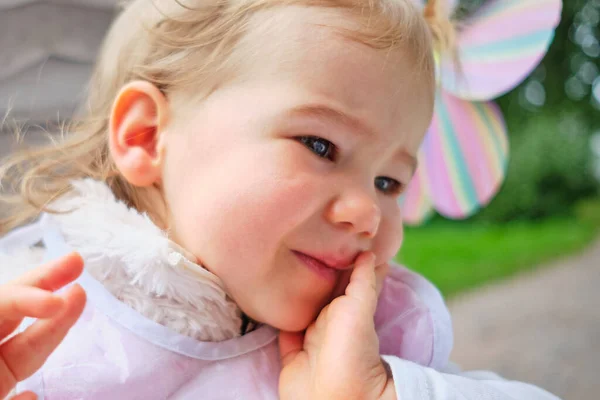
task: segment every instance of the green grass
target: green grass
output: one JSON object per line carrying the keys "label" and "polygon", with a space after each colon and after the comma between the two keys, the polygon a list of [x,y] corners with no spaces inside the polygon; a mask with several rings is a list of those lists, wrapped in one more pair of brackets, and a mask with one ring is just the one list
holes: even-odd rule
{"label": "green grass", "polygon": [[430,280],[448,297],[468,289],[496,280],[508,277],[518,272],[535,268],[544,263],[580,251],[596,237],[600,230],[600,223],[597,212],[600,208],[600,202],[598,206],[586,206],[577,218],[548,220],[537,222],[518,222],[500,225],[487,225],[467,222],[435,221],[423,227],[406,229],[404,245],[396,260],[412,269],[421,273]]}

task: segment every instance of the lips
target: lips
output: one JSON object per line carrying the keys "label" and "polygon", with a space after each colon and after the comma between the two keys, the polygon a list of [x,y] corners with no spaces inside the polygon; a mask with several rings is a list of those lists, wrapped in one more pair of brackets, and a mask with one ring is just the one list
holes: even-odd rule
{"label": "lips", "polygon": [[309,253],[303,253],[312,258],[317,260],[328,267],[333,269],[340,270],[346,270],[352,268],[353,265],[358,255],[358,253],[349,258],[338,257],[334,255],[321,254]]}
{"label": "lips", "polygon": [[325,264],[323,262],[308,255],[297,251],[292,251],[297,258],[310,270],[317,274],[320,277],[330,282],[334,282],[337,280],[340,270],[338,269],[332,268]]}
{"label": "lips", "polygon": [[292,252],[310,269],[317,273],[321,276],[329,280],[336,280],[341,271],[347,270],[351,268],[357,256],[350,258],[338,258],[331,256],[315,256],[315,255],[297,251]]}

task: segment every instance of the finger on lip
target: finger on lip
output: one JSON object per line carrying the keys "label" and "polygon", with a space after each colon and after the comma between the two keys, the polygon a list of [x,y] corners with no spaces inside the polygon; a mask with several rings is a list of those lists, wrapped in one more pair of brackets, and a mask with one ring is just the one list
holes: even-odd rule
{"label": "finger on lip", "polygon": [[360,265],[364,265],[373,264],[375,260],[375,256],[373,252],[369,251],[365,251],[361,253],[357,259],[355,264],[356,266]]}

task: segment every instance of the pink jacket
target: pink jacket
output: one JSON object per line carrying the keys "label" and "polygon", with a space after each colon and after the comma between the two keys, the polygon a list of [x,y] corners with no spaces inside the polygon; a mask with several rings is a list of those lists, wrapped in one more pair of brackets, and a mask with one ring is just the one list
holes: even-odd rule
{"label": "pink jacket", "polygon": [[[280,368],[276,330],[263,326],[243,336],[239,336],[237,307],[218,284],[219,278],[195,263],[146,217],[118,202],[105,184],[88,180],[74,183],[74,196],[64,198],[65,214],[44,217],[37,223],[19,229],[0,239],[0,281],[6,281],[41,262],[40,251],[48,259],[54,259],[74,249],[83,254],[87,269],[79,281],[88,294],[88,302],[82,316],[59,347],[36,374],[18,386],[19,390],[30,389],[37,393],[40,399],[127,399],[277,399]],[[453,336],[448,311],[438,291],[424,278],[400,266],[395,266],[384,283],[375,317],[382,358],[389,364],[398,400],[496,399],[501,400],[558,400],[555,396],[528,384],[504,379],[488,371],[463,371],[448,361]],[[187,302],[195,306],[185,309],[177,308],[179,298],[185,294]],[[41,239],[45,245],[42,251],[36,245]]]}
{"label": "pink jacket", "polygon": [[[58,348],[37,373],[18,386],[18,391],[33,390],[42,400],[93,399],[245,399],[277,399],[280,367],[276,330],[268,326],[263,326],[243,336],[220,342],[201,342],[179,334],[146,318],[119,301],[88,273],[84,273],[78,281],[87,292],[88,301],[82,316]],[[375,319],[382,355],[397,356],[421,365],[441,369],[446,366],[452,344],[452,331],[448,312],[438,291],[424,278],[400,266],[395,266],[384,283]],[[58,232],[40,232],[44,239],[47,259],[54,259],[70,250]],[[7,237],[4,243],[15,242],[15,238]],[[31,243],[37,241],[30,236],[27,241]]]}
{"label": "pink jacket", "polygon": [[[37,223],[17,230],[0,240],[0,253],[11,253],[14,249],[30,247],[42,240],[46,259],[55,259],[73,250],[80,251],[86,262],[86,271],[78,280],[87,293],[88,301],[81,317],[58,348],[39,371],[18,386],[18,390],[33,390],[41,399],[52,400],[99,399],[277,399],[280,368],[276,330],[268,326],[262,326],[245,335],[222,341],[201,341],[178,332],[144,313],[167,312],[171,306],[154,307],[152,303],[140,308],[138,303],[126,303],[117,299],[114,284],[129,291],[148,283],[142,294],[138,292],[136,300],[144,300],[147,293],[178,295],[193,278],[178,274],[180,263],[192,267],[162,232],[145,217],[116,200],[106,185],[89,180],[75,183],[77,191],[57,205],[73,212],[52,216],[45,215]],[[375,317],[382,355],[395,356],[417,365],[441,370],[446,367],[452,344],[452,331],[449,314],[440,294],[427,280],[403,267],[395,266],[384,283]],[[98,273],[98,267],[113,274],[135,271],[136,280],[128,282],[123,275],[101,283],[92,276]],[[209,303],[200,299],[194,304],[203,304],[202,310],[209,310]],[[210,319],[207,326],[225,324]],[[193,288],[187,291],[196,294],[201,291]],[[33,321],[25,321],[22,329]]]}

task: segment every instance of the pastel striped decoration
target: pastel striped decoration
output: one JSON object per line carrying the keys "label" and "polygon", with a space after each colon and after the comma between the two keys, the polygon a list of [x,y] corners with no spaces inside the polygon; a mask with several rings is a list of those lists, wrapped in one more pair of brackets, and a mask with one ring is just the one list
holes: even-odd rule
{"label": "pastel striped decoration", "polygon": [[435,209],[444,216],[455,219],[465,218],[473,214],[481,207],[488,204],[500,188],[505,176],[509,149],[506,128],[501,112],[494,103],[479,103],[462,100],[442,91],[436,97],[435,114],[431,126],[420,151],[426,173],[425,185]]}
{"label": "pastel striped decoration", "polygon": [[[433,120],[419,153],[420,166],[416,176],[403,197],[401,205],[405,222],[411,225],[420,224],[436,211],[448,218],[461,219],[472,215],[482,207],[488,204],[501,187],[506,173],[509,149],[506,127],[500,110],[494,103],[486,102],[514,88],[536,67],[545,54],[554,36],[554,30],[559,23],[562,4],[561,0],[489,0],[465,21],[460,22],[457,34],[458,69],[448,54],[436,55],[440,85],[437,93]],[[453,0],[448,3],[453,8],[457,3]]]}
{"label": "pastel striped decoration", "polygon": [[562,4],[560,0],[489,0],[481,8],[465,21],[461,23],[457,37],[457,48],[460,68],[456,68],[454,63],[448,56],[441,61],[441,83],[444,88],[460,98],[472,100],[490,100],[507,92],[519,84],[538,64],[545,54],[554,36],[554,30],[559,23]]}

